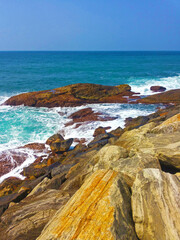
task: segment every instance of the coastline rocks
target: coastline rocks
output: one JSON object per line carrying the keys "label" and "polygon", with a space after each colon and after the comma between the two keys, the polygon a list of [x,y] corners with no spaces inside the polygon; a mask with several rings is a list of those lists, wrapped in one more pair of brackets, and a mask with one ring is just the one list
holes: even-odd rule
{"label": "coastline rocks", "polygon": [[111,170],[101,170],[94,173],[73,196],[63,208],[59,210],[46,226],[37,240],[62,239],[66,239],[70,240],[75,239],[81,240],[88,239],[110,240],[121,239],[126,239],[133,240],[137,239],[135,233],[131,214],[130,195],[130,191],[126,184],[116,172]]}
{"label": "coastline rocks", "polygon": [[59,209],[69,200],[70,196],[68,193],[62,193],[61,191],[50,189],[41,194],[37,195],[33,195],[29,197],[27,197],[19,203],[12,206],[7,209],[1,217],[0,226],[1,231],[0,232],[0,239],[3,240],[11,239],[12,240],[22,239],[35,240],[40,234],[46,223],[54,216],[55,212]]}
{"label": "coastline rocks", "polygon": [[161,86],[151,86],[150,89],[152,92],[162,92],[166,91],[166,88]]}
{"label": "coastline rocks", "polygon": [[170,104],[172,103],[178,105],[176,104],[180,104],[180,89],[174,89],[176,90],[171,90],[161,93],[152,95],[141,99],[137,100],[138,103],[153,104],[163,103],[164,104]]}
{"label": "coastline rocks", "polygon": [[107,86],[95,84],[83,83],[85,84],[74,84],[67,86],[50,90],[36,92],[24,93],[10,98],[3,104],[7,105],[11,105],[15,106],[24,104],[25,106],[42,107],[74,106],[78,106],[82,105],[86,103],[114,103],[112,102],[121,103],[127,103],[129,99],[123,96],[128,96],[130,97],[134,94],[130,90],[130,86],[126,84],[124,85],[120,85],[116,87],[112,86]]}
{"label": "coastline rocks", "polygon": [[140,240],[152,239],[157,240],[175,240],[180,238],[180,197],[179,193],[180,189],[180,183],[177,177],[167,173],[165,173],[157,169],[145,169],[138,174],[132,188],[132,207],[133,219],[135,223],[135,227],[137,235]]}

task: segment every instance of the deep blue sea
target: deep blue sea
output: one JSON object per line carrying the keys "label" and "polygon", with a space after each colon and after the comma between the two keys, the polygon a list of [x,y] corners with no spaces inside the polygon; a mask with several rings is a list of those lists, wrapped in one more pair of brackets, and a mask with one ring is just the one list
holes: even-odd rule
{"label": "deep blue sea", "polygon": [[[144,95],[153,94],[150,90],[150,86],[155,85],[161,85],[167,88],[167,90],[171,89],[180,88],[180,52],[0,52],[0,103],[2,103],[10,96],[24,92],[35,91],[55,88],[75,83],[94,83],[108,85],[117,85],[126,83],[131,85],[133,91],[138,92]],[[123,127],[125,118],[128,117],[135,117],[139,115],[147,115],[155,110],[156,106],[116,104],[99,104],[90,106],[96,111],[100,111],[107,115],[116,116],[118,119],[110,122],[98,122],[86,124],[74,130],[73,126],[66,129],[64,125],[67,121],[67,117],[73,112],[84,107],[70,108],[55,108],[51,109],[43,108],[33,108],[21,106],[17,107],[4,106],[0,106],[0,153],[6,151],[6,156],[9,149],[14,149],[27,143],[34,142],[45,142],[48,137],[58,131],[63,132],[65,137],[75,137],[91,139],[94,129],[99,126],[111,126],[112,129],[119,126]],[[26,165],[33,161],[33,157],[30,153]],[[19,170],[13,173],[16,175],[21,171]],[[9,156],[10,161],[13,161],[12,156]],[[58,112],[64,113],[61,116]]]}

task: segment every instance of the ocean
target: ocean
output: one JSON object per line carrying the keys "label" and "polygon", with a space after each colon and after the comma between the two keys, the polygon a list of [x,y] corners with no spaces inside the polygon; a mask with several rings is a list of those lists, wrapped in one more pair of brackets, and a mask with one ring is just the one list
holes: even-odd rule
{"label": "ocean", "polygon": [[[144,95],[154,94],[150,90],[150,86],[157,85],[165,86],[167,90],[172,89],[180,88],[180,52],[0,52],[0,103],[2,103],[11,96],[21,93],[26,92],[57,88],[63,86],[76,83],[92,83],[110,85],[128,84],[132,87],[132,91],[138,92]],[[95,104],[87,106],[92,107],[94,111],[99,111],[111,116],[117,117],[116,120],[104,122],[96,122],[85,124],[76,129],[69,127],[65,127],[65,123],[67,123],[69,114],[86,107],[62,108],[55,108],[51,109],[45,108],[36,108],[20,106],[15,107],[0,105],[0,157],[4,152],[7,158],[9,153],[9,161],[13,161],[10,151],[19,147],[28,143],[37,142],[43,143],[53,134],[59,131],[63,131],[65,138],[73,137],[76,138],[85,138],[90,141],[95,128],[99,126],[110,126],[112,130],[119,126],[124,128],[124,120],[128,117],[136,117],[140,115],[147,115],[155,111],[157,106],[153,105],[131,104],[133,105],[121,104]],[[11,175],[22,177],[18,174],[20,174],[22,167],[18,167],[9,174],[0,178],[0,181]],[[28,157],[23,166],[27,166],[35,160],[31,151],[27,150]]]}

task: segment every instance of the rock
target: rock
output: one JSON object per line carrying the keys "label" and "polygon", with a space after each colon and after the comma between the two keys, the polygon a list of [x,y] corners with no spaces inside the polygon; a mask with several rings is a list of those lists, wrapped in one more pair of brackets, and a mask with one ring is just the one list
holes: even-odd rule
{"label": "rock", "polygon": [[141,152],[142,151],[132,150],[129,152],[124,148],[119,146],[106,144],[107,145],[100,149],[96,155],[94,157],[94,162],[98,163],[94,166],[94,172],[98,169],[112,169],[118,172],[122,175],[126,182],[129,186],[132,186],[138,172],[145,168],[151,167],[158,168],[160,169],[160,165],[157,159],[153,155]]}
{"label": "rock", "polygon": [[116,137],[120,137],[124,131],[121,127],[118,127],[118,128],[109,132],[111,134],[115,136]]}
{"label": "rock", "polygon": [[41,193],[47,190],[48,189],[54,189],[58,190],[63,183],[66,179],[65,177],[67,172],[63,171],[65,172],[60,173],[62,174],[57,175],[51,179],[50,179],[46,177],[32,190],[28,196],[32,196],[32,195],[36,194],[36,195]]}
{"label": "rock", "polygon": [[0,226],[1,231],[0,232],[0,239],[3,240],[11,239],[12,240],[24,239],[33,240],[37,238],[40,234],[45,225],[54,215],[58,209],[59,209],[69,200],[70,196],[68,193],[63,193],[60,191],[51,189],[44,192],[44,193],[27,197],[19,203],[7,209],[1,217]]}
{"label": "rock", "polygon": [[19,202],[27,196],[30,191],[27,187],[26,189],[21,189],[21,191],[7,195],[7,196],[0,197],[0,215],[4,214],[3,213],[8,207],[11,201],[12,202],[18,203]]}
{"label": "rock", "polygon": [[18,178],[14,177],[10,177],[6,179],[0,184],[0,197],[10,194],[22,183],[22,182],[23,181]]}
{"label": "rock", "polygon": [[44,175],[48,174],[47,167],[46,163],[42,163],[38,164],[34,163],[29,166],[24,168],[23,171],[23,175],[30,179],[33,179],[38,178]]}
{"label": "rock", "polygon": [[162,92],[166,91],[166,88],[161,86],[151,86],[150,89],[152,92]]}
{"label": "rock", "polygon": [[175,175],[179,180],[180,182],[180,172],[176,173]]}
{"label": "rock", "polygon": [[58,141],[52,142],[50,145],[51,151],[55,153],[60,152],[64,152],[68,151],[73,141],[73,138],[70,138],[70,139]]}
{"label": "rock", "polygon": [[130,117],[125,119],[125,124],[126,130],[130,130],[133,129],[138,128],[146,124],[150,119],[150,117],[148,116],[140,116],[136,118],[132,118]]}
{"label": "rock", "polygon": [[132,188],[132,205],[133,219],[135,223],[135,227],[137,235],[140,240],[151,239],[157,240],[161,240],[180,239],[180,198],[179,194],[180,188],[180,183],[178,179],[174,176],[170,174],[163,172],[157,169],[145,169],[138,174]]}
{"label": "rock", "polygon": [[52,142],[61,141],[63,141],[65,139],[61,136],[63,135],[61,135],[57,133],[57,134],[52,135],[52,136],[47,139],[46,144],[51,145]]}
{"label": "rock", "polygon": [[101,127],[97,127],[99,128],[96,128],[94,132],[93,137],[95,137],[101,134],[105,134],[106,132],[105,128]]}
{"label": "rock", "polygon": [[131,87],[127,84],[122,84],[124,85],[117,85],[116,87],[118,88],[121,93],[131,91]]}
{"label": "rock", "polygon": [[180,89],[175,89],[177,90],[170,90],[165,92],[152,95],[138,100],[136,101],[140,103],[153,104],[159,104],[157,103],[169,104],[173,103],[174,104],[180,104]]}
{"label": "rock", "polygon": [[156,133],[171,133],[179,130],[180,132],[180,113],[179,113],[163,122],[163,123],[159,125],[153,129],[152,130],[151,132]]}
{"label": "rock", "polygon": [[75,123],[79,123],[81,124],[76,124],[76,128],[82,125],[83,122],[101,121],[109,121],[114,120],[118,117],[111,117],[107,115],[107,116],[102,115],[102,113],[98,112],[94,112],[91,107],[83,109],[82,109],[72,114],[67,118],[71,119],[73,120],[65,124],[66,127],[74,124]]}
{"label": "rock", "polygon": [[157,157],[160,162],[161,166],[163,166],[162,168],[165,172],[167,169],[167,172],[176,173],[178,171],[180,171],[180,141],[179,143],[179,151],[177,152],[170,152],[168,148],[167,149],[166,151],[158,152]]}
{"label": "rock", "polygon": [[156,123],[157,125],[161,123],[162,121],[166,120],[179,113],[180,111],[180,105],[176,105],[178,106],[166,106],[166,108],[159,108],[158,111],[147,116],[140,116],[136,118],[132,118],[130,117],[125,120],[125,127],[124,131],[129,130],[137,128],[146,124],[152,122]]}
{"label": "rock", "polygon": [[96,149],[97,148],[101,147],[108,143],[108,139],[111,137],[115,137],[113,135],[108,133],[103,133],[105,134],[100,134],[93,139],[93,141],[91,141],[88,145],[89,148],[95,147],[96,145]]}
{"label": "rock", "polygon": [[38,152],[41,151],[45,151],[46,150],[45,145],[46,144],[38,143],[29,143],[31,144],[27,144],[22,147],[20,147],[20,149],[23,148],[27,148],[38,151]]}
{"label": "rock", "polygon": [[129,189],[122,179],[115,171],[109,170],[101,170],[94,173],[73,196],[63,209],[59,210],[46,226],[37,240],[62,239],[77,239],[81,240],[88,239],[108,240],[113,239],[137,239],[136,236],[131,216],[130,195]]}
{"label": "rock", "polygon": [[25,106],[42,107],[49,107],[78,106],[82,105],[86,103],[101,103],[106,102],[113,103],[111,102],[123,103],[128,102],[128,99],[123,96],[131,96],[134,94],[130,91],[130,87],[126,84],[117,86],[118,87],[112,86],[106,86],[95,84],[83,83],[85,84],[75,84],[51,90],[41,91],[38,92],[24,93],[10,98],[3,104],[16,106],[24,104]]}

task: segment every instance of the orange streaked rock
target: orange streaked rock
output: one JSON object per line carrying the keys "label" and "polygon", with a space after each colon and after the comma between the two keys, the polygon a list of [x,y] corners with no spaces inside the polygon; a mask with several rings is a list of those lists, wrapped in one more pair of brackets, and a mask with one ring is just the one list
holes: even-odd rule
{"label": "orange streaked rock", "polygon": [[73,196],[63,209],[58,211],[52,220],[47,225],[37,240],[62,239],[74,240],[76,239],[80,240],[93,239],[103,240],[126,239],[137,239],[134,229],[130,211],[130,192],[128,187],[118,174],[118,173],[112,170],[99,170],[92,175]]}

